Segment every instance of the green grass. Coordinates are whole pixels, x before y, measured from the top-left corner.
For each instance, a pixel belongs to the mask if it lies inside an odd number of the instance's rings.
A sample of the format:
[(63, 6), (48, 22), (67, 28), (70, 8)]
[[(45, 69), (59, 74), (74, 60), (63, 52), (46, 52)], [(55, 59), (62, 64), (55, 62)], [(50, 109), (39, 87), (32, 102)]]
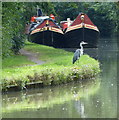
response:
[(58, 49), (51, 47), (41, 45), (32, 43), (27, 43), (25, 47), (26, 50), (34, 52), (39, 54), (39, 58), (44, 61), (48, 62), (48, 64), (53, 64), (51, 63), (56, 64), (61, 65), (59, 64), (63, 65), (66, 65), (71, 64), (71, 61), (73, 53), (71, 52), (67, 52), (61, 49)]
[(81, 79), (89, 79), (95, 77), (100, 72), (99, 63), (98, 61), (92, 58), (87, 55), (84, 55), (80, 57), (79, 61), (74, 64), (72, 64), (73, 53), (72, 52), (68, 52), (64, 50), (46, 46), (41, 45), (28, 42), (25, 47), (24, 49), (38, 54), (37, 58), (38, 57), (41, 60), (46, 62), (46, 63), (42, 65), (32, 66), (19, 67), (17, 66), (22, 66), (31, 63), (25, 58), (22, 62), (21, 58), (19, 59), (15, 57), (16, 58), (12, 58), (14, 62), (11, 62), (11, 65), (8, 58), (7, 62), (8, 60), (7, 65), (4, 60), (3, 62), (4, 68), (2, 74), (3, 72), (2, 81), (2, 88), (8, 90), (6, 89), (13, 85), (16, 86), (23, 88), (26, 85), (32, 82), (32, 83), (39, 82), (43, 84), (44, 85), (56, 85), (73, 81)]
[(75, 53), (71, 52), (68, 52), (62, 49), (58, 49), (51, 47), (41, 45), (37, 44), (31, 43), (28, 42), (25, 47), (26, 50), (31, 51), (35, 53), (38, 53), (39, 55), (39, 59), (48, 62), (44, 65), (46, 66), (46, 65), (50, 66), (49, 65), (55, 66), (53, 65), (62, 66), (60, 65), (67, 66), (73, 66), (78, 65), (78, 66), (86, 64), (90, 64), (94, 63), (94, 64), (96, 63), (97, 65), (97, 61), (96, 60), (92, 58), (87, 55), (85, 55), (81, 56), (81, 57), (78, 63), (77, 63), (73, 65), (72, 62), (73, 54)]
[(2, 64), (2, 68), (5, 69), (3, 68), (7, 69), (5, 68), (11, 68), (20, 66), (31, 65), (36, 64), (34, 63), (29, 60), (28, 59), (26, 56), (20, 55), (13, 55), (13, 56), (3, 59)]

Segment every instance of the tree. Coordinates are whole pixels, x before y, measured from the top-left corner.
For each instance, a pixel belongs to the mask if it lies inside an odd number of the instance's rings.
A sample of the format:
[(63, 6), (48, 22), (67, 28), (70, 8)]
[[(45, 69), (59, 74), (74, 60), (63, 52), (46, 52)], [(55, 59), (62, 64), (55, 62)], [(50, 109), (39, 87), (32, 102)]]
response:
[[(10, 54), (14, 53), (18, 53), (19, 49), (23, 46), (23, 43), (24, 39), (23, 38), (24, 22), (22, 18), (22, 17), (24, 10), (22, 8), (22, 3), (12, 2), (4, 2), (6, 3), (2, 3), (2, 29), (3, 33), (2, 37), (3, 35), (2, 42), (2, 52), (3, 58), (10, 55)], [(15, 42), (16, 40), (14, 39), (19, 38), (18, 41), (20, 42)]]
[(19, 51), (24, 45), (24, 41), (25, 41), (24, 37), (25, 37), (24, 33), (25, 23), (26, 23), (30, 21), (31, 16), (36, 15), (37, 11), (36, 12), (37, 6), (38, 4), (39, 8), (41, 8), (44, 13), (49, 15), (50, 14), (52, 13), (56, 15), (53, 4), (48, 2), (36, 2), (30, 3), (32, 2), (3, 2), (2, 5), (2, 29), (3, 33), (2, 44), (2, 54), (3, 58), (11, 55), (12, 54), (17, 54)]
[(88, 11), (88, 13), (87, 13), (94, 22), (99, 28), (101, 33), (101, 36), (106, 36), (110, 37), (114, 31), (115, 33), (116, 31), (116, 18), (115, 20), (116, 16), (117, 16), (115, 10), (116, 12), (115, 3), (111, 2), (112, 3), (108, 2), (104, 2), (100, 3), (96, 2), (98, 3), (93, 4)]

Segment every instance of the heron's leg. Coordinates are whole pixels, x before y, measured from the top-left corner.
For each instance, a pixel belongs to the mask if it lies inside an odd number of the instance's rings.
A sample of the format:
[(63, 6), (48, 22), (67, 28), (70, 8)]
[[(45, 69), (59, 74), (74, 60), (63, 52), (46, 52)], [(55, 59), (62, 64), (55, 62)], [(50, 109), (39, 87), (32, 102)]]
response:
[(78, 60), (78, 66), (79, 64), (79, 58)]
[(77, 60), (77, 66), (78, 64), (78, 58)]
[(78, 58), (78, 65), (79, 63), (79, 56)]

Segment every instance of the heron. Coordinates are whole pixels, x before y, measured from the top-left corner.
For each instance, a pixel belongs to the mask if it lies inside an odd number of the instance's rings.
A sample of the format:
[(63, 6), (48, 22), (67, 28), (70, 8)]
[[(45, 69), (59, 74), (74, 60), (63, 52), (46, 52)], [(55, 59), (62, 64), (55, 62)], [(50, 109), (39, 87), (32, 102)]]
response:
[(74, 54), (73, 59), (73, 64), (78, 60), (81, 55), (83, 55), (83, 46), (81, 46), (89, 43), (83, 41), (79, 43), (81, 44), (80, 45), (81, 49), (77, 49)]

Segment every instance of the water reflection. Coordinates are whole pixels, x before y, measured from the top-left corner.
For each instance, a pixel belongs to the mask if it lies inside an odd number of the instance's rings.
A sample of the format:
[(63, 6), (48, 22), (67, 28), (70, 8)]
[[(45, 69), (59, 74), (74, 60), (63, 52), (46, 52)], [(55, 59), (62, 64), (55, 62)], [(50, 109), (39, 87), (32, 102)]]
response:
[[(15, 111), (28, 111), (29, 113), (32, 109), (32, 113), (34, 111), (41, 111), (44, 109), (50, 109), (57, 105), (60, 105), (66, 103), (70, 101), (77, 101), (81, 99), (81, 98), (85, 98), (96, 93), (96, 92), (99, 88), (100, 84), (100, 80), (91, 79), (83, 82), (72, 83), (64, 86), (52, 87), (53, 88), (49, 87), (44, 89), (37, 89), (31, 90), (27, 92), (19, 92), (11, 93), (3, 95), (3, 117), (11, 117), (8, 115), (11, 115), (13, 117), (12, 115), (19, 115), (15, 113), (17, 112)], [(68, 110), (65, 106), (64, 108), (63, 106), (62, 111), (66, 111)], [(22, 112), (21, 112), (21, 116), (22, 116)], [(56, 108), (55, 112), (57, 110)], [(32, 116), (35, 117), (37, 116)], [(52, 115), (54, 115), (53, 113)]]

